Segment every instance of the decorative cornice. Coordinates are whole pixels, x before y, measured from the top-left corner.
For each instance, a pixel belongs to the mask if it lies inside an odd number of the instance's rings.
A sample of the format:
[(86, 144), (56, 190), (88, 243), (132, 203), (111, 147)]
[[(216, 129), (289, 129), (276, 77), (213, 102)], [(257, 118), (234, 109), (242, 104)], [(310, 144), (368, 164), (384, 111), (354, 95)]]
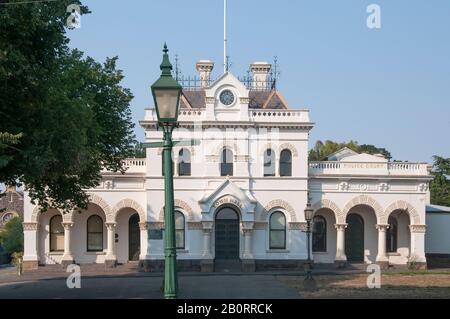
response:
[(297, 230), (306, 231), (307, 229), (307, 223), (305, 222), (292, 222), (290, 223), (289, 224), (289, 229), (293, 230)]
[(378, 224), (375, 226), (377, 230), (384, 232), (386, 232), (390, 225), (388, 224)]
[(34, 222), (24, 222), (23, 225), (23, 230), (26, 231), (35, 231), (39, 229), (39, 224)]
[[(188, 218), (186, 219), (189, 221), (194, 221), (195, 218), (193, 209), (189, 206), (189, 204), (184, 201), (179, 199), (175, 199), (174, 202), (174, 209), (180, 211), (185, 214), (186, 214)], [(159, 220), (160, 222), (164, 222), (164, 205), (160, 210), (159, 216)]]
[(160, 230), (164, 229), (164, 223), (162, 222), (149, 222), (147, 227), (148, 227), (149, 230)]
[(115, 222), (106, 222), (105, 224), (108, 230), (113, 231), (114, 231), (117, 225)]
[(243, 231), (246, 232), (244, 231), (249, 231), (253, 230), (254, 226), (254, 222), (249, 222), (243, 221), (242, 223), (241, 221), (241, 226)]
[(69, 230), (73, 227), (74, 223), (75, 222), (63, 222), (62, 224), (64, 228), (64, 229)]
[(268, 226), (268, 222), (255, 222), (254, 225), (253, 229), (256, 230), (266, 230)]
[(216, 101), (215, 97), (205, 97), (205, 104), (215, 104), (215, 100)]
[(291, 151), (293, 157), (299, 157), (298, 152), (294, 145), (289, 143), (285, 143), (279, 146), (279, 152), (283, 152), (282, 151), (287, 149)]
[(270, 201), (264, 208), (264, 210), (261, 216), (261, 220), (259, 221), (266, 221), (269, 213), (272, 210), (277, 208), (281, 208), (287, 212), (289, 213), (291, 222), (297, 222), (296, 215), (294, 210), (290, 204), (284, 200), (280, 199)]
[(187, 223), (188, 225), (188, 229), (193, 230), (203, 230), (203, 224), (200, 222), (189, 222)]
[(337, 230), (345, 231), (345, 230), (348, 226), (348, 224), (344, 223), (346, 224), (336, 224), (334, 225)]
[(411, 233), (426, 233), (427, 227), (426, 225), (411, 225), (409, 226)]
[(243, 104), (249, 104), (250, 102), (250, 98), (246, 97), (241, 97), (240, 99), (240, 103)]

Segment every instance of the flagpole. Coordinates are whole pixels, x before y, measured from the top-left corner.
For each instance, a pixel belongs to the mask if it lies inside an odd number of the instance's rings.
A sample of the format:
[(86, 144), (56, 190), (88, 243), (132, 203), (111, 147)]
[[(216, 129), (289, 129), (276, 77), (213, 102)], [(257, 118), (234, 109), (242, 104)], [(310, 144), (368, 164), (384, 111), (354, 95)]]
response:
[(224, 0), (224, 72), (225, 74), (228, 70), (227, 51), (227, 0)]

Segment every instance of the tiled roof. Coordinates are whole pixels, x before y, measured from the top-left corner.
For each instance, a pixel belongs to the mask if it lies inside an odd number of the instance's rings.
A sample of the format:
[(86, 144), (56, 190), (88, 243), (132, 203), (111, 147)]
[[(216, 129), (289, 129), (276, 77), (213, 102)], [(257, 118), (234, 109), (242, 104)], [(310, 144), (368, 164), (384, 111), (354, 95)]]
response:
[(181, 105), (180, 103), (181, 108), (205, 108), (205, 91), (203, 90), (195, 90), (193, 91), (183, 91), (183, 96), (185, 99), (181, 98)]
[[(281, 93), (275, 90), (270, 91), (249, 91), (249, 109), (288, 109), (288, 106)], [(205, 99), (206, 95), (204, 90), (184, 90), (181, 100), (180, 108), (206, 108)]]

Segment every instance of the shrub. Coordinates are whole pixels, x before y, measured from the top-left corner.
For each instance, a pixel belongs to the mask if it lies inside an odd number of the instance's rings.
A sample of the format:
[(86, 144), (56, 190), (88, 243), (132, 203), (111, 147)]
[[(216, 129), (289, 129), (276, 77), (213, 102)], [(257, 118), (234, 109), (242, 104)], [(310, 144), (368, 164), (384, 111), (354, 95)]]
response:
[(13, 217), (9, 222), (5, 224), (4, 230), (0, 234), (0, 244), (6, 252), (7, 254), (11, 255), (15, 253), (23, 252), (23, 241), (24, 243), (22, 220), (18, 217)]

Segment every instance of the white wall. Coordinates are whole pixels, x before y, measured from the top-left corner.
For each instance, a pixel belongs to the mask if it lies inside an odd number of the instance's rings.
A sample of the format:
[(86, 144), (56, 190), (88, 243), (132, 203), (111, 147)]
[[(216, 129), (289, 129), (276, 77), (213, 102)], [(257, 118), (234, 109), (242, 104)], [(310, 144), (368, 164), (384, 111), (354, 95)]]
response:
[(450, 213), (427, 213), (426, 219), (427, 221), (427, 232), (425, 238), (426, 253), (431, 254), (450, 254), (450, 236), (449, 232), (450, 228)]

